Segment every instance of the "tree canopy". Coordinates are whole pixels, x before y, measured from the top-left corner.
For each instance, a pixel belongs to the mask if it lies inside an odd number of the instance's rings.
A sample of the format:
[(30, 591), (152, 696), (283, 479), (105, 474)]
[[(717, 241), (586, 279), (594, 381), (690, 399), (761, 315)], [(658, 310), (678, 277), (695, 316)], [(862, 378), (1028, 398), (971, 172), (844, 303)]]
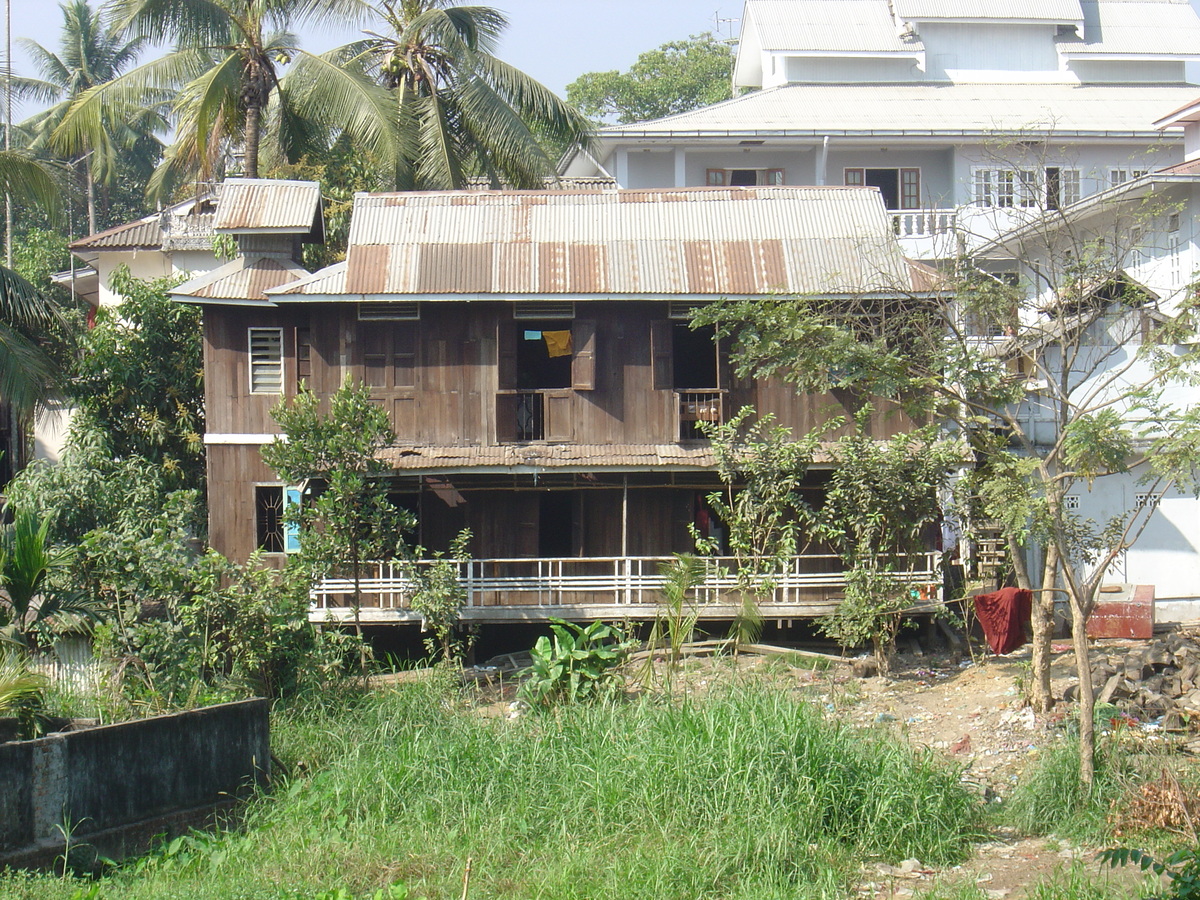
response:
[(732, 47), (709, 32), (664, 44), (656, 49), (642, 53), (627, 72), (612, 71), (585, 73), (567, 86), (567, 97), (581, 112), (597, 121), (624, 124), (663, 117), (689, 111), (732, 98)]

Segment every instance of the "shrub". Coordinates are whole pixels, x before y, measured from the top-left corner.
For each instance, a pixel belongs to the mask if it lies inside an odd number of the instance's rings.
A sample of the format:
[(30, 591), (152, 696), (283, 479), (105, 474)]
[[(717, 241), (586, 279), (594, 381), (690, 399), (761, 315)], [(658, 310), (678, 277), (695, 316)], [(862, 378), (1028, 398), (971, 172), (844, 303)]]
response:
[(552, 637), (540, 636), (532, 651), (533, 662), (521, 691), (521, 695), (536, 705), (547, 705), (556, 701), (576, 702), (600, 700), (618, 694), (623, 683), (617, 668), (623, 660), (626, 648), (621, 641), (621, 633), (617, 628), (599, 621), (582, 626), (560, 620), (551, 620)]

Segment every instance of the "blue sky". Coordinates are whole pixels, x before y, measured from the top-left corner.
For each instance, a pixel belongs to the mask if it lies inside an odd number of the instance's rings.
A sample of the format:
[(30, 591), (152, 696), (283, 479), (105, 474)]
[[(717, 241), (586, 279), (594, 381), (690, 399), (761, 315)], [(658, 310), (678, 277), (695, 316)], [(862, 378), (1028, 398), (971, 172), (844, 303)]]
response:
[[(717, 28), (714, 20), (741, 17), (742, 0), (557, 0), (469, 0), (497, 7), (508, 15), (511, 23), (498, 55), (561, 94), (567, 84), (586, 71), (627, 68), (641, 52), (669, 41)], [(61, 16), (52, 0), (12, 0), (12, 36), (31, 38), (51, 50), (57, 49)], [(351, 30), (336, 31), (310, 26), (300, 30), (305, 48), (319, 53), (356, 37), (358, 32)], [(33, 75), (26, 57), (14, 39), (13, 54), (17, 72)], [(737, 23), (721, 22), (721, 34), (737, 33)], [(14, 110), (15, 120), (28, 111)]]

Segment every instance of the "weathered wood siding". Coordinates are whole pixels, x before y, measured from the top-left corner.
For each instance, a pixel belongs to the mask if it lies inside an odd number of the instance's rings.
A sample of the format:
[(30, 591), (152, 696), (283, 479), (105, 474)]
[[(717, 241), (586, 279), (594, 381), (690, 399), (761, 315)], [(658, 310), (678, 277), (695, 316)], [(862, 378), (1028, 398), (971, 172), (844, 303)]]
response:
[[(317, 304), (278, 309), (210, 306), (205, 308), (205, 375), (209, 436), (210, 543), (228, 555), (244, 559), (255, 547), (254, 485), (278, 483), (250, 436), (278, 433), (271, 411), (281, 395), (250, 393), (249, 328), (283, 329), (283, 397), (293, 397), (301, 379), (320, 395), (332, 394), (347, 375), (371, 383), (374, 397), (389, 410), (400, 442), (436, 446), (489, 446), (512, 438), (518, 327), (512, 303), (488, 302), (422, 303), (417, 321), (359, 321), (357, 304)], [(672, 385), (671, 326), (666, 302), (577, 302), (574, 323), (562, 322), (574, 335), (569, 387), (543, 391), (546, 441), (598, 444), (669, 444), (678, 438), (677, 396)], [(478, 551), (492, 557), (537, 555), (540, 529), (536, 496), (507, 492), (431, 518), (425, 539), (428, 546), (444, 546), (459, 527), (471, 527)], [(732, 381), (727, 363), (716, 366), (718, 384), (702, 386), (724, 390), (726, 416), (749, 404), (802, 434), (834, 415), (846, 415), (849, 405), (834, 397), (800, 395), (788, 384)], [(689, 546), (684, 528), (691, 517), (686, 492), (668, 491), (660, 496), (645, 490), (630, 493), (626, 548), (630, 555), (656, 555)], [(574, 515), (572, 555), (611, 555), (621, 551), (620, 493), (581, 493)], [(872, 423), (875, 436), (883, 437), (912, 427), (905, 417), (881, 411)]]

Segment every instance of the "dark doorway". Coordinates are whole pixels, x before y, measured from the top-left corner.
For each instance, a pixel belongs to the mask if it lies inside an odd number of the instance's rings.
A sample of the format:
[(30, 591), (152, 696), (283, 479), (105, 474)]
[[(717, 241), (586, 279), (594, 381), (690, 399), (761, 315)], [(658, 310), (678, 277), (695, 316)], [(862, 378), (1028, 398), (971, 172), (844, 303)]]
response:
[(673, 385), (676, 390), (715, 389), (720, 387), (718, 380), (717, 347), (714, 330), (711, 326), (693, 330), (684, 322), (673, 323), (673, 345), (672, 349)]
[[(517, 390), (528, 390), (566, 388), (571, 387), (571, 353), (562, 353), (562, 342), (553, 340), (554, 336), (570, 333), (571, 320), (535, 320), (516, 322), (517, 361)], [(552, 344), (561, 355), (551, 355)], [(547, 332), (553, 337), (547, 341)]]
[(572, 517), (574, 495), (566, 491), (554, 491), (544, 493), (540, 496), (539, 509), (539, 558), (557, 558), (574, 556)]
[(865, 172), (865, 185), (878, 188), (881, 192), (886, 209), (891, 210), (900, 209), (899, 182), (899, 169), (871, 169), (867, 168)]

